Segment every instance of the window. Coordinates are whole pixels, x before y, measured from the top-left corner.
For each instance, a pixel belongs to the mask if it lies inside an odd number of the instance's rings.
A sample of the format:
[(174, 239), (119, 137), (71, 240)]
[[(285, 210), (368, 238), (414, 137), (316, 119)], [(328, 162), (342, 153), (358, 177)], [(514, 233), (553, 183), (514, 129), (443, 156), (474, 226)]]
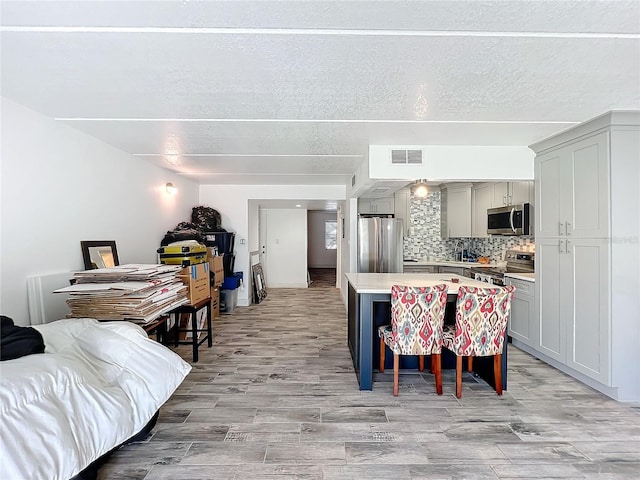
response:
[(325, 221), (325, 248), (328, 250), (333, 250), (337, 249), (337, 221)]

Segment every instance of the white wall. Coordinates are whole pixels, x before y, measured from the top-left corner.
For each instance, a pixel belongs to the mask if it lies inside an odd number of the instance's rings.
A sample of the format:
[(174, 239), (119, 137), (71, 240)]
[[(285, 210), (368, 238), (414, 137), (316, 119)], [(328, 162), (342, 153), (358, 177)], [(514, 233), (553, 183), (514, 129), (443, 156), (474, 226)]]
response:
[[(198, 202), (198, 189), (196, 184), (105, 144), (98, 140), (10, 101), (1, 99), (1, 156), (0, 311), (22, 325), (28, 324), (26, 281), (28, 276), (84, 269), (80, 245), (80, 240), (116, 240), (120, 263), (156, 263), (156, 251), (165, 233), (177, 224), (190, 218), (192, 208)], [(167, 195), (163, 188), (167, 181), (179, 187), (176, 196)]]
[(337, 249), (332, 250), (328, 250), (325, 245), (325, 226), (326, 222), (332, 221), (337, 223), (337, 213), (329, 211), (319, 211), (315, 210), (308, 212), (307, 222), (308, 232), (308, 247), (307, 258), (309, 268), (335, 268), (337, 263)]
[(390, 145), (369, 145), (369, 176), (373, 179), (401, 179), (412, 180), (425, 178), (431, 181), (464, 180), (482, 181), (505, 180), (534, 180), (534, 152), (527, 147), (521, 146), (455, 146), (443, 145), (409, 146), (393, 146), (402, 149), (412, 148), (423, 149), (424, 153), (422, 165), (392, 165), (390, 158)]
[(307, 288), (307, 210), (297, 209), (264, 209), (262, 217), (265, 223), (266, 245), (266, 261), (264, 266), (267, 288)]
[[(244, 278), (248, 278), (249, 266), (248, 250), (247, 245), (255, 245), (255, 240), (248, 237), (255, 234), (256, 228), (249, 226), (250, 200), (268, 200), (272, 199), (315, 200), (344, 200), (346, 193), (346, 185), (279, 185), (275, 186), (265, 185), (200, 185), (200, 204), (207, 205), (218, 210), (222, 217), (222, 226), (228, 230), (236, 232), (235, 248), (236, 252), (235, 270), (244, 272)], [(245, 288), (238, 291), (238, 305), (245, 306), (249, 304), (249, 291)], [(246, 245), (240, 244), (239, 239), (247, 239)], [(255, 221), (255, 215), (251, 214), (252, 226)]]

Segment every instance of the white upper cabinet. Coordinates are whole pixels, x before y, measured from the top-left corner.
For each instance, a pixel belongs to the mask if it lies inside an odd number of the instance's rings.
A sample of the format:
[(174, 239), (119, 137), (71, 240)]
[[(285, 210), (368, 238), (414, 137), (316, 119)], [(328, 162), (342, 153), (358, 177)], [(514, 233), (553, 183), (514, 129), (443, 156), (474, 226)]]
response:
[(534, 181), (518, 181), (516, 182), (510, 182), (509, 184), (510, 190), (509, 195), (510, 204), (533, 203), (533, 189)]
[(403, 230), (404, 228), (403, 236), (409, 236), (411, 224), (410, 211), (410, 201), (411, 193), (409, 189), (403, 189), (398, 191), (394, 193), (395, 214), (395, 218), (403, 219)]
[(527, 203), (532, 203), (533, 181), (520, 181), (515, 182), (479, 183), (473, 185), (472, 192), (472, 237), (477, 238), (484, 238), (489, 237), (487, 230), (487, 209), (514, 204)]
[(505, 206), (509, 204), (509, 182), (492, 183), (494, 191), (493, 196), (492, 207), (490, 208), (496, 207)]
[(487, 209), (494, 207), (494, 184), (490, 183), (482, 183), (478, 184), (475, 184), (472, 189), (472, 237), (477, 238), (484, 238), (489, 236), (487, 232)]
[(607, 133), (599, 133), (552, 151), (544, 153), (538, 156), (535, 163), (536, 175), (538, 179), (536, 196), (538, 200), (535, 212), (536, 237), (546, 238), (561, 237), (590, 238), (607, 236), (609, 227), (609, 174), (608, 159), (609, 145)]
[(471, 211), (471, 184), (452, 184), (442, 186), (441, 193), (441, 238), (452, 238), (471, 237), (472, 230)]
[(386, 197), (382, 198), (368, 199), (362, 198), (358, 199), (358, 213), (365, 214), (394, 215), (395, 211), (394, 202), (394, 197)]
[(533, 181), (515, 181), (511, 182), (502, 182), (494, 183), (493, 207), (522, 204), (523, 203), (532, 203)]

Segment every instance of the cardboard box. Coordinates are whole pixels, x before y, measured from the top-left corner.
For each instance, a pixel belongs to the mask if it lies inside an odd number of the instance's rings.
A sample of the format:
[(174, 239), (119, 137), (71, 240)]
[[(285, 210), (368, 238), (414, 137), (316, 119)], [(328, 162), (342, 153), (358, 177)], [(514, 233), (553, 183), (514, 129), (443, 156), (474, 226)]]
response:
[(189, 304), (194, 305), (209, 298), (210, 294), (210, 278), (209, 263), (203, 263), (186, 267), (181, 270), (178, 276), (188, 287), (188, 292)]
[(208, 248), (208, 259), (210, 267), (210, 270), (213, 274), (214, 280), (213, 285), (217, 287), (221, 286), (224, 280), (224, 275), (223, 256), (216, 256), (213, 248)]
[(211, 295), (211, 314), (212, 320), (220, 316), (220, 305), (219, 288), (215, 287), (216, 288), (212, 287), (210, 297)]

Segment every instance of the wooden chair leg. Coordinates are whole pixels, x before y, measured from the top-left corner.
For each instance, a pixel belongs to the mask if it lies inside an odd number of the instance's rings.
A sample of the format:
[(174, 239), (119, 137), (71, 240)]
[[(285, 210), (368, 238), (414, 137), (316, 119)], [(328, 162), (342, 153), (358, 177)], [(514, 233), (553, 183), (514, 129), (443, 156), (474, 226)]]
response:
[(456, 356), (456, 396), (457, 398), (461, 398), (462, 394), (462, 356)]
[(473, 358), (474, 357), (470, 356), (468, 358), (468, 363), (467, 368), (468, 372), (473, 372)]
[(386, 346), (384, 341), (383, 338), (380, 338), (380, 358), (379, 369), (380, 373), (384, 373), (385, 354), (386, 350)]
[(498, 395), (502, 395), (502, 362), (501, 360), (502, 354), (494, 355), (494, 377), (495, 381), (496, 391)]
[(419, 371), (422, 372), (424, 371), (424, 355), (419, 355)]
[(435, 359), (433, 353), (430, 357), (430, 372), (431, 374), (435, 374)]
[(394, 353), (394, 378), (393, 395), (397, 397), (399, 393), (399, 355)]
[(432, 364), (435, 364), (435, 375), (436, 391), (438, 395), (442, 395), (443, 392), (442, 387), (442, 383), (441, 360), (441, 354), (432, 354)]

